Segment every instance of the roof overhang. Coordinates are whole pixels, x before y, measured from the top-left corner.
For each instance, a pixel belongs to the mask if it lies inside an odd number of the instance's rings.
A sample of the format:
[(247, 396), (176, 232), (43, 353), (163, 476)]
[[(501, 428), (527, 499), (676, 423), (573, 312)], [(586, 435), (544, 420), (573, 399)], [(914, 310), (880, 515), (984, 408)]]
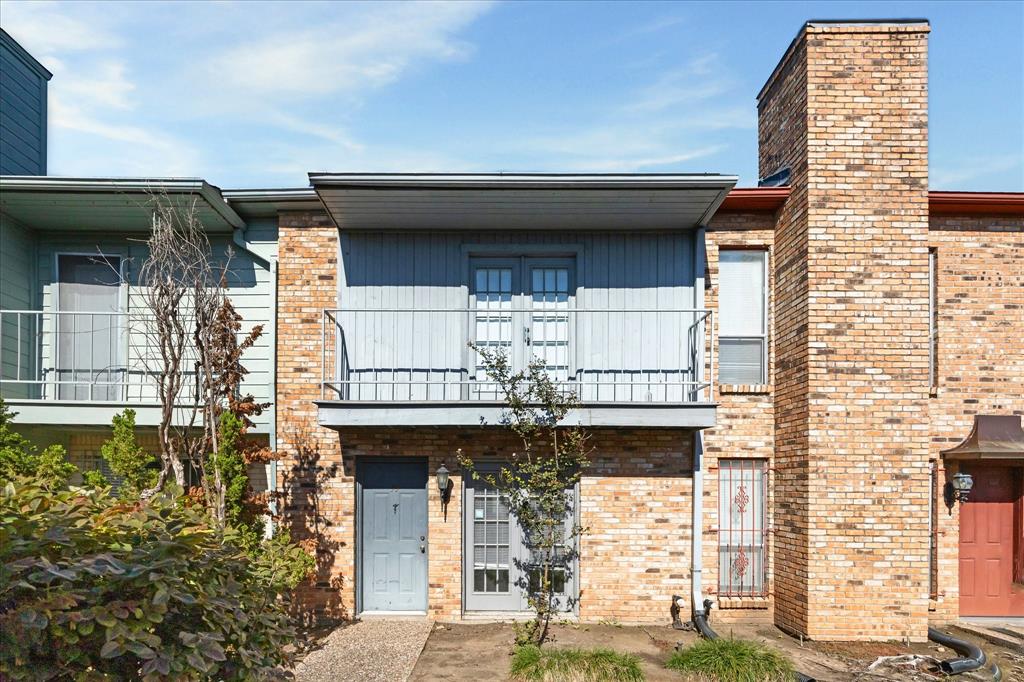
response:
[(787, 185), (777, 187), (735, 188), (730, 191), (722, 205), (720, 210), (729, 211), (773, 212), (783, 206), (791, 193), (791, 188)]
[(737, 181), (737, 177), (712, 174), (349, 174), (310, 173), (310, 181), (338, 228), (352, 230), (529, 229), (641, 230), (688, 229), (707, 223)]
[(1024, 215), (1024, 192), (974, 192), (952, 191), (930, 191), (928, 195), (929, 199), (929, 214), (1009, 214)]
[(965, 440), (953, 448), (942, 451), (943, 458), (947, 460), (997, 460), (1024, 459), (1024, 431), (1021, 426), (1021, 417), (1014, 415), (976, 415), (974, 425), (970, 434)]
[(195, 203), (199, 217), (205, 229), (210, 232), (227, 232), (245, 225), (244, 221), (228, 204), (217, 188), (198, 178), (123, 178), (63, 178), (44, 176), (0, 176), (0, 211), (35, 229), (59, 231), (89, 230), (118, 231), (137, 231), (150, 229), (153, 204), (160, 198), (182, 207)]
[(276, 217), (280, 211), (299, 210), (303, 211), (312, 210), (322, 210), (323, 206), (315, 190), (311, 187), (303, 188), (269, 189), (227, 189), (222, 191), (223, 198), (241, 215), (246, 218), (261, 217)]

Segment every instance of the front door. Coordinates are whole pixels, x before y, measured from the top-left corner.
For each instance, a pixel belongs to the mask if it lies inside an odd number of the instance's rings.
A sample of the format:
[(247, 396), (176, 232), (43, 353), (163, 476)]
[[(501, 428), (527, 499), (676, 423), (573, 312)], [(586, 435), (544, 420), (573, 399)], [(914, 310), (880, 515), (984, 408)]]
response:
[(427, 611), (427, 460), (383, 460), (368, 459), (357, 462), (357, 479), (359, 483), (361, 575), (361, 611)]
[(960, 616), (1024, 616), (1024, 585), (1014, 581), (1014, 552), (1019, 552), (1022, 538), (1015, 536), (1015, 507), (1020, 514), (1015, 468), (991, 466), (965, 466), (964, 470), (974, 478), (974, 486), (969, 497), (960, 510), (960, 536), (959, 559), (960, 589)]
[[(464, 546), (465, 610), (470, 611), (496, 611), (519, 612), (529, 610), (528, 593), (539, 589), (538, 562), (530, 545), (529, 539), (502, 495), (485, 481), (467, 474), (462, 477), (465, 482), (464, 529)], [(560, 552), (552, 578), (557, 611), (572, 611), (575, 605), (576, 583), (575, 576), (576, 560), (574, 542)], [(569, 537), (576, 518), (574, 512), (565, 521), (563, 537)], [(572, 498), (575, 507), (575, 493), (567, 492)]]

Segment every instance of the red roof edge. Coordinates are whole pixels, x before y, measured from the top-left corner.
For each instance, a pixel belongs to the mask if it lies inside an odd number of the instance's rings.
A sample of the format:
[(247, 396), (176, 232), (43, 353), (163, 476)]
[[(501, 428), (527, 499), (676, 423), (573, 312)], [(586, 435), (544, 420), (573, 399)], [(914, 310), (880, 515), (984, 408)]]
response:
[(783, 205), (790, 194), (791, 188), (787, 186), (779, 187), (735, 188), (729, 192), (719, 210), (734, 211), (775, 211)]
[[(975, 192), (953, 191), (929, 191), (929, 214), (1024, 214), (1024, 192)], [(777, 187), (735, 188), (730, 191), (719, 209), (725, 211), (776, 211), (783, 205), (790, 194), (791, 188), (787, 186)]]
[(1024, 192), (972, 192), (950, 191), (929, 191), (929, 204), (930, 214), (1019, 214), (1024, 215)]

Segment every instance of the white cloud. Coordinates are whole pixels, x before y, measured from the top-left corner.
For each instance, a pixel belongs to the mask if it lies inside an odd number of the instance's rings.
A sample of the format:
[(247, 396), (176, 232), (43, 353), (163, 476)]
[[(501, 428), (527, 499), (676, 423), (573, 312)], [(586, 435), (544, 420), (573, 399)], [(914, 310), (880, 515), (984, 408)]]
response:
[(731, 80), (719, 66), (719, 57), (715, 54), (706, 54), (692, 59), (682, 68), (665, 71), (653, 82), (640, 90), (626, 107), (627, 111), (642, 112), (657, 112), (706, 100), (727, 93), (732, 86)]
[(670, 167), (712, 155), (725, 148), (721, 145), (714, 145), (672, 155), (648, 157), (620, 157), (608, 159), (593, 159), (580, 162), (577, 167), (582, 171), (595, 172), (640, 172), (651, 169)]
[(282, 30), (258, 40), (247, 39), (211, 57), (204, 68), (207, 78), (232, 94), (243, 93), (248, 97), (300, 96), (314, 97), (340, 93), (354, 94), (391, 83), (416, 64), (428, 60), (449, 60), (465, 57), (471, 48), (455, 36), (489, 7), (488, 3), (466, 2), (414, 2), (353, 7), (354, 11), (344, 12), (341, 19), (298, 30)]
[(953, 166), (935, 164), (930, 170), (930, 187), (934, 189), (957, 190), (964, 190), (972, 181), (982, 178), (1012, 171), (1018, 171), (1017, 187), (1024, 190), (1024, 157), (1019, 154), (1008, 154), (1000, 156), (991, 156), (962, 159), (957, 165)]
[(55, 2), (33, 2), (14, 0), (3, 0), (3, 27), (24, 47), (46, 66), (45, 58), (53, 53), (113, 48), (121, 44), (115, 32), (108, 31), (100, 22), (68, 14), (66, 5)]

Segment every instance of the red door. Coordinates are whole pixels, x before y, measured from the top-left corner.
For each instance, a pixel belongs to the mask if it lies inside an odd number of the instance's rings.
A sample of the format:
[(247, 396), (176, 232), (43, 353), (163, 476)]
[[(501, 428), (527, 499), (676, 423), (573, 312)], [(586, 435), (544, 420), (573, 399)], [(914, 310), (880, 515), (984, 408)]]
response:
[(969, 498), (960, 511), (960, 537), (959, 560), (960, 582), (960, 615), (965, 616), (1024, 616), (1024, 585), (1014, 582), (1014, 555), (1020, 548), (1023, 539), (1015, 536), (1015, 513), (1019, 513), (1018, 495), (1014, 469), (1010, 467), (975, 467), (963, 467), (974, 478), (974, 486)]

